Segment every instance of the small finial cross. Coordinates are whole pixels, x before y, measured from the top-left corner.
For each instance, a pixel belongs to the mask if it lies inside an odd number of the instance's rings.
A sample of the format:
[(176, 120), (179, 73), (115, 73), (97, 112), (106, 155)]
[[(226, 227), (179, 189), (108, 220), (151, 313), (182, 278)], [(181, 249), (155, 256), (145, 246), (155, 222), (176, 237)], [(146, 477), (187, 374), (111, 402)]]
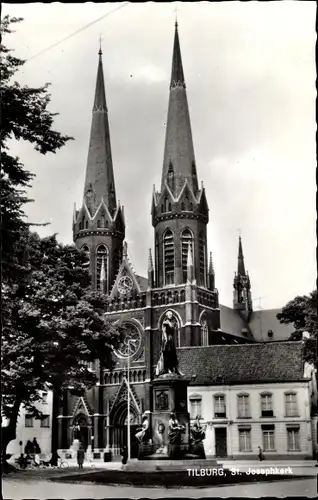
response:
[(99, 54), (101, 57), (102, 53), (102, 35), (100, 35), (99, 40)]
[(178, 14), (179, 8), (178, 10), (179, 5), (178, 7), (178, 2), (176, 2), (175, 11), (175, 24), (177, 28), (178, 24)]

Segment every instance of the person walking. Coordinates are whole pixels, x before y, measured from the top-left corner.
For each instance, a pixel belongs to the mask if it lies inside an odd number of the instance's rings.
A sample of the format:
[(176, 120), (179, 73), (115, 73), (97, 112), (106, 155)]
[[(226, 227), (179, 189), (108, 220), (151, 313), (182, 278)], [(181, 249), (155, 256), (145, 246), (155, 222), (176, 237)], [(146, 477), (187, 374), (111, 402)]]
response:
[(124, 445), (121, 450), (122, 460), (122, 466), (123, 466), (127, 464), (128, 456), (128, 452), (127, 447), (128, 446)]
[(84, 449), (82, 444), (81, 443), (77, 452), (77, 461), (79, 469), (83, 469), (83, 464), (85, 456), (85, 454)]
[(259, 445), (258, 449), (259, 449), (258, 457), (260, 461), (263, 461), (264, 459), (264, 455), (263, 455), (261, 447)]

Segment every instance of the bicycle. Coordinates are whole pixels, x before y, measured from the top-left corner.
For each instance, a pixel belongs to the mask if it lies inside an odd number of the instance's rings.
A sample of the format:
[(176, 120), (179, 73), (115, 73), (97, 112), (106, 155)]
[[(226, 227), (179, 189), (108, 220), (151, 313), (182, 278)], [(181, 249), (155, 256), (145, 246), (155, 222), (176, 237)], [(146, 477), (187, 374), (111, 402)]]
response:
[(58, 461), (58, 468), (62, 469), (69, 468), (69, 463), (67, 461), (60, 458)]
[(97, 467), (96, 466), (96, 465), (92, 458), (87, 458), (88, 463), (91, 468)]

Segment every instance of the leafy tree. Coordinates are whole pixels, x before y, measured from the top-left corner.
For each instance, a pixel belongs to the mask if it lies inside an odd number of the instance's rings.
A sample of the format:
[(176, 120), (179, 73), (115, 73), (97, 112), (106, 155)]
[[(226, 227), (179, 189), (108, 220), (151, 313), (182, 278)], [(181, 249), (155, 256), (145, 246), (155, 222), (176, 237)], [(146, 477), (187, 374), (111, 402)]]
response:
[(2, 351), (2, 413), (8, 420), (8, 427), (3, 427), (2, 444), (4, 453), (9, 442), (16, 437), (16, 427), (20, 406), (24, 405), (27, 411), (37, 417), (41, 417), (41, 413), (36, 409), (36, 405), (41, 399), (41, 392), (50, 389), (61, 395), (71, 385), (73, 394), (81, 394), (96, 383), (97, 378), (83, 362), (99, 359), (101, 368), (110, 367), (112, 349), (120, 344), (125, 330), (104, 319), (105, 296), (99, 292), (91, 292), (89, 272), (83, 268), (87, 260), (86, 252), (80, 252), (73, 246), (64, 246), (56, 241), (56, 235), (42, 239), (35, 233), (25, 232), (24, 237), (24, 251), (20, 261), (29, 266), (29, 271), (19, 283), (4, 287), (4, 297)]
[(83, 269), (83, 264), (87, 258), (85, 253), (77, 251), (74, 246), (64, 246), (58, 243), (55, 236), (43, 239), (29, 230), (31, 225), (26, 219), (22, 206), (29, 201), (26, 191), (34, 176), (9, 149), (9, 143), (12, 139), (29, 141), (40, 154), (55, 153), (72, 138), (53, 130), (55, 114), (49, 111), (50, 97), (47, 84), (37, 88), (22, 86), (12, 79), (25, 62), (11, 55), (11, 51), (2, 42), (2, 38), (12, 33), (11, 25), (22, 20), (5, 16), (1, 23), (1, 85), (2, 107), (1, 154), (1, 190), (2, 288), (2, 413), (8, 420), (8, 426), (2, 427), (1, 444), (3, 460), (7, 445), (16, 435), (16, 427), (21, 405), (36, 416), (41, 417), (35, 406), (41, 399), (41, 391), (50, 388), (59, 393), (71, 385), (77, 394), (96, 383), (96, 376), (83, 365), (83, 360), (92, 361), (96, 356), (101, 359), (100, 366), (110, 364), (112, 347), (119, 344), (122, 331), (104, 319), (102, 312), (105, 297), (91, 291), (89, 273)]
[(318, 334), (317, 311), (317, 290), (315, 290), (308, 295), (296, 297), (287, 304), (277, 316), (277, 318), (281, 323), (288, 324), (293, 323), (295, 331), (290, 335), (290, 340), (302, 340), (304, 331), (309, 335), (305, 337), (303, 347), (304, 359), (309, 362), (313, 363), (317, 366), (317, 340)]
[(67, 143), (71, 138), (58, 132), (53, 129), (55, 113), (51, 113), (48, 109), (51, 97), (48, 93), (49, 83), (35, 89), (21, 85), (13, 79), (19, 69), (24, 65), (25, 61), (11, 55), (12, 50), (6, 47), (2, 42), (4, 38), (12, 33), (11, 25), (21, 22), (22, 18), (10, 18), (6, 15), (1, 22), (0, 29), (1, 39), (0, 50), (1, 58), (0, 73), (2, 106), (1, 113), (2, 117), (1, 124), (1, 227), (2, 253), (2, 269), (3, 279), (14, 279), (17, 271), (21, 271), (15, 251), (17, 243), (21, 236), (21, 232), (29, 227), (24, 214), (23, 205), (30, 201), (27, 196), (26, 189), (30, 184), (35, 175), (26, 169), (20, 159), (9, 151), (8, 141), (13, 139), (26, 141), (34, 145), (35, 149), (41, 154), (54, 153)]

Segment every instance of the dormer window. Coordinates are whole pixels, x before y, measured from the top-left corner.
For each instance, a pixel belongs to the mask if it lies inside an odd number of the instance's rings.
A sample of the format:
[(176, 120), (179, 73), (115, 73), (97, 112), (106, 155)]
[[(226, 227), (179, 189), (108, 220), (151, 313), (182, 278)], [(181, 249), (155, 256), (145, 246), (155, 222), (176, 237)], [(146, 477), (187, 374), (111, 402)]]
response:
[(273, 337), (273, 331), (272, 330), (268, 330), (268, 337), (271, 338)]

